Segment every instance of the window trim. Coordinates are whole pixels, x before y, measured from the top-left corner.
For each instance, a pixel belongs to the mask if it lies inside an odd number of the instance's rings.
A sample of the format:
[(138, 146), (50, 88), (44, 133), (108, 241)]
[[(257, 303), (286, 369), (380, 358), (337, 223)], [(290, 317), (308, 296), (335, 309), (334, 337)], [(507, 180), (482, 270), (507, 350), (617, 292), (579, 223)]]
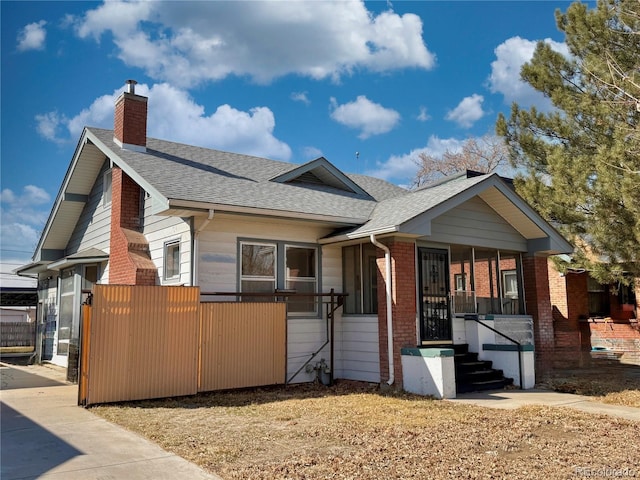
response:
[(515, 276), (516, 289), (518, 286), (518, 276), (517, 269), (511, 269), (507, 270), (501, 270), (502, 280), (503, 298), (510, 298), (514, 299), (519, 297), (519, 292), (517, 289), (515, 292), (511, 291), (507, 291), (507, 283), (508, 285), (507, 278), (509, 276)]
[[(163, 251), (163, 280), (167, 282), (175, 282), (180, 280), (181, 276), (181, 241), (179, 238), (170, 240), (164, 242)], [(176, 268), (177, 274), (168, 277), (168, 263), (169, 255), (168, 255), (170, 247), (177, 247), (178, 251), (178, 260)]]
[[(371, 266), (366, 264), (374, 257), (369, 254), (377, 252), (377, 247), (370, 243), (364, 242), (355, 244), (343, 246), (341, 250), (341, 259), (343, 291), (348, 292), (345, 264), (345, 249), (353, 247), (357, 247), (358, 251), (359, 265), (359, 271), (357, 272), (358, 282), (357, 281), (360, 294), (359, 298), (354, 306), (356, 310), (355, 312), (350, 311), (348, 303), (346, 301), (343, 307), (344, 315), (353, 316), (377, 316), (379, 309), (377, 298), (378, 285), (377, 281), (378, 269), (377, 265)], [(370, 305), (374, 311), (364, 313)], [(375, 284), (370, 282), (372, 274), (376, 281)], [(375, 255), (374, 264), (378, 261)]]
[[(297, 248), (306, 248), (315, 250), (315, 261), (316, 275), (315, 288), (316, 292), (321, 290), (322, 286), (322, 249), (320, 245), (312, 243), (300, 242), (294, 242), (283, 240), (260, 239), (247, 237), (237, 237), (237, 284), (238, 292), (243, 292), (242, 287), (242, 244), (275, 246), (275, 257), (274, 261), (275, 265), (275, 289), (280, 290), (286, 289), (287, 279), (286, 248), (290, 247)], [(304, 312), (288, 312), (289, 316), (303, 317), (308, 318), (320, 318), (323, 309), (319, 308), (320, 303), (316, 301), (316, 307), (314, 311)]]
[(103, 196), (102, 200), (103, 204), (103, 208), (107, 208), (111, 206), (112, 202), (112, 185), (113, 177), (112, 179), (113, 170), (114, 169), (110, 168), (104, 172), (103, 177)]
[[(257, 241), (250, 241), (240, 240), (238, 248), (238, 256), (239, 260), (238, 265), (239, 270), (238, 275), (238, 291), (243, 292), (242, 286), (244, 281), (272, 282), (274, 286), (274, 290), (278, 288), (278, 248), (277, 244), (273, 242)], [(242, 263), (243, 255), (242, 251), (244, 245), (251, 245), (273, 247), (274, 249), (274, 263), (273, 267), (274, 273), (273, 277), (252, 275), (246, 276), (242, 273)]]

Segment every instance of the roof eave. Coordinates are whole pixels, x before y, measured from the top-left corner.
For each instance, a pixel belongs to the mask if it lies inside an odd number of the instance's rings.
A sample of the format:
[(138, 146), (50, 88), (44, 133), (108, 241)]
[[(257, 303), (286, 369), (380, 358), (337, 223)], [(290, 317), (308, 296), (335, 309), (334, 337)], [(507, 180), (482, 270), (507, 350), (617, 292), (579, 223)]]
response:
[(212, 210), (219, 212), (281, 218), (314, 221), (332, 224), (347, 225), (361, 225), (369, 219), (363, 218), (316, 214), (272, 209), (202, 202), (176, 199), (168, 199), (168, 209), (184, 209), (199, 210), (205, 212)]

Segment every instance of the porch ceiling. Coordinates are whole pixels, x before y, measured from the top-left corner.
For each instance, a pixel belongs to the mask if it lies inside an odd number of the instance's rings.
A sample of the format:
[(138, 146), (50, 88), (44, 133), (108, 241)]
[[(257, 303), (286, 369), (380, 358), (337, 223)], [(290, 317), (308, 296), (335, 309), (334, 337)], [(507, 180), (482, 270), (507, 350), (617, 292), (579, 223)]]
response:
[(527, 240), (543, 238), (548, 236), (540, 227), (509, 199), (495, 187), (492, 187), (479, 193), (478, 196), (503, 218)]
[(58, 250), (65, 249), (75, 226), (78, 221), (88, 199), (89, 194), (106, 159), (106, 155), (94, 145), (86, 140), (84, 134), (80, 141), (76, 155), (65, 177), (65, 181), (60, 190), (57, 197), (36, 255), (41, 249)]

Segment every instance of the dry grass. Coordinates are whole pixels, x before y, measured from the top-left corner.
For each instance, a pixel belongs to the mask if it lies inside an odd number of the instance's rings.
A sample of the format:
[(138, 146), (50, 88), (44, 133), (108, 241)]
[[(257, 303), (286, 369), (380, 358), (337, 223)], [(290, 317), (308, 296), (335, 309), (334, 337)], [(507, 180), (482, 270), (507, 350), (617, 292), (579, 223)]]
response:
[(594, 400), (606, 403), (640, 408), (640, 366), (614, 363), (602, 363), (587, 368), (563, 370), (556, 370), (548, 375), (540, 386), (561, 392), (595, 397)]
[(227, 479), (302, 479), (509, 478), (513, 479), (548, 478), (571, 478), (578, 474), (580, 468), (604, 471), (625, 469), (640, 478), (640, 459), (636, 448), (640, 432), (640, 423), (609, 417), (591, 415), (564, 408), (530, 407), (513, 410), (496, 410), (435, 400), (397, 392), (381, 393), (376, 386), (341, 381), (331, 388), (311, 385), (206, 394), (193, 397), (94, 407), (92, 411), (113, 422), (140, 433), (163, 447)]
[(13, 346), (11, 347), (0, 347), (0, 352), (1, 354), (22, 353), (30, 353), (35, 351), (35, 347), (31, 346)]

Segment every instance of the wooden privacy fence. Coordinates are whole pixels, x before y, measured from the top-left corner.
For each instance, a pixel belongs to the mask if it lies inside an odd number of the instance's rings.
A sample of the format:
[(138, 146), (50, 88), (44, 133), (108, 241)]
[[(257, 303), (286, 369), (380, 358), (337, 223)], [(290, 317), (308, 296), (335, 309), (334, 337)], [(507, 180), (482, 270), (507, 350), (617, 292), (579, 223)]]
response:
[(95, 285), (93, 293), (92, 306), (84, 306), (83, 313), (79, 403), (85, 405), (101, 403), (189, 395), (204, 391), (284, 383), (286, 364), (286, 306), (281, 303), (201, 303), (199, 287), (162, 287)]
[(35, 347), (36, 322), (2, 322), (0, 325), (0, 347), (14, 347), (18, 346), (23, 347)]

